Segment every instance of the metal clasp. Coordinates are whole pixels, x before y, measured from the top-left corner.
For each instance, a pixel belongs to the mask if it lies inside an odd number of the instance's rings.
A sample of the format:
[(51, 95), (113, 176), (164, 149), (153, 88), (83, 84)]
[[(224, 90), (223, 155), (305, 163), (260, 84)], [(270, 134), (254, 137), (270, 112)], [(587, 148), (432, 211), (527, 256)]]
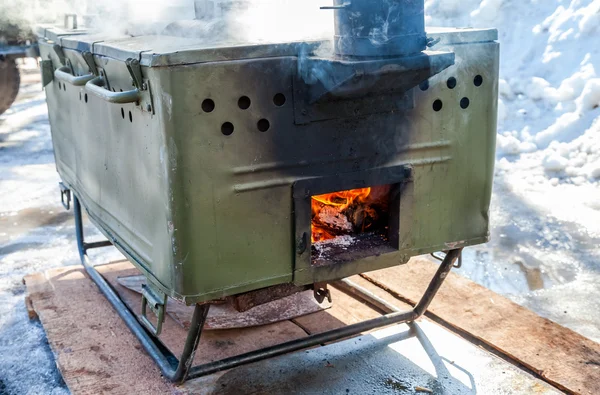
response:
[(332, 304), (332, 300), (330, 291), (328, 288), (327, 283), (315, 283), (313, 287), (314, 291), (314, 296), (317, 301), (320, 305), (327, 297), (328, 302)]
[[(458, 257), (457, 262), (452, 266), (455, 268), (461, 268), (462, 264), (462, 249)], [(430, 255), (437, 260), (442, 261), (446, 257), (440, 257), (435, 254), (436, 253), (431, 253)]]
[(71, 192), (69, 188), (62, 182), (59, 182), (59, 186), (61, 195), (61, 202), (63, 206), (66, 210), (70, 210), (71, 196)]
[[(167, 295), (159, 291), (152, 288), (147, 284), (142, 284), (142, 299), (141, 322), (146, 328), (156, 336), (159, 336), (162, 330), (162, 325), (164, 321), (167, 301)], [(147, 307), (149, 306), (151, 311), (157, 316), (157, 324), (155, 325), (147, 318)]]

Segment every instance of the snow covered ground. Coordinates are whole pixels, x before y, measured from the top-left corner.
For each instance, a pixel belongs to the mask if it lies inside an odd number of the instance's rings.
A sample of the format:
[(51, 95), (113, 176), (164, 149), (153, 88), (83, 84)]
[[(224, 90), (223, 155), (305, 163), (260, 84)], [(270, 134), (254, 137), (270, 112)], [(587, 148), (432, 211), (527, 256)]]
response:
[[(427, 0), (427, 25), (493, 27), (499, 28), (501, 47), (501, 70), (497, 165), (492, 206), (492, 240), (489, 244), (466, 249), (463, 267), (458, 272), (531, 309), (596, 341), (600, 341), (600, 196), (600, 77), (600, 0)], [(78, 264), (71, 215), (60, 206), (46, 107), (34, 64), (25, 65), (24, 80), (18, 101), (0, 120), (0, 393), (68, 393), (54, 367), (54, 362), (40, 325), (28, 320), (24, 302), (23, 275), (62, 265)]]
[[(38, 322), (29, 320), (24, 302), (25, 288), (22, 282), (24, 276), (58, 266), (79, 264), (75, 242), (73, 217), (72, 212), (66, 212), (61, 205), (57, 187), (59, 180), (55, 168), (45, 96), (41, 89), (39, 70), (35, 61), (28, 61), (22, 68), (22, 84), (17, 100), (9, 110), (0, 117), (0, 394), (65, 394), (69, 392), (55, 366), (54, 358), (48, 344), (42, 327)], [(98, 260), (113, 259), (119, 256), (117, 252), (105, 250)], [(99, 234), (94, 228), (88, 226), (85, 233), (93, 236)]]
[(600, 341), (600, 77), (600, 0), (428, 0), (426, 4), (427, 24), (445, 26), (497, 27), (499, 31), (501, 50), (499, 113), (496, 172), (492, 205), (492, 243), (466, 250), (464, 266), (460, 273), (521, 304), (596, 341)]

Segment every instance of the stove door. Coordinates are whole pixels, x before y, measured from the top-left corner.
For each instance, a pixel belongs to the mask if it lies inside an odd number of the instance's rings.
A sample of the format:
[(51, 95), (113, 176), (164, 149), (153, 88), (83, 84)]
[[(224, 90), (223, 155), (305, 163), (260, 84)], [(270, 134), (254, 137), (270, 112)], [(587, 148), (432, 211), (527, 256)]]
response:
[[(410, 194), (412, 183), (412, 168), (408, 165), (397, 166), (302, 180), (294, 183), (293, 188), (295, 231), (295, 256), (294, 283), (301, 285), (333, 280), (364, 272), (405, 263), (409, 258), (400, 252), (400, 231), (403, 227), (400, 213), (403, 197)], [(385, 210), (378, 210), (377, 217), (387, 216), (377, 229), (366, 229), (353, 219), (370, 210), (375, 211), (372, 206), (358, 202), (345, 204), (343, 197), (352, 191), (359, 190), (363, 193), (375, 193), (384, 190), (386, 195), (376, 200), (384, 199)], [(320, 196), (332, 195), (329, 210), (334, 212), (332, 222), (343, 222), (349, 225), (331, 226), (335, 228), (326, 240), (317, 241), (315, 235), (323, 221), (319, 222), (315, 208), (327, 205)], [(370, 201), (365, 197), (364, 202)]]

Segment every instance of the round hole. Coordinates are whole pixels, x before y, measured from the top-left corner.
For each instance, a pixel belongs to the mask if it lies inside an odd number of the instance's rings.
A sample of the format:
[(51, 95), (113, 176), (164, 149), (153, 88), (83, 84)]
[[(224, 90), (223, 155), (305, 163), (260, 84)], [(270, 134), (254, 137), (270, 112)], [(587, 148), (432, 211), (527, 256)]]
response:
[(443, 105), (442, 101), (440, 99), (436, 99), (433, 103), (433, 110), (437, 112), (441, 110)]
[(215, 108), (215, 104), (213, 100), (209, 99), (205, 99), (202, 103), (201, 106), (203, 111), (207, 113), (208, 113), (212, 112)]
[(258, 121), (257, 126), (259, 131), (264, 132), (268, 131), (270, 127), (270, 124), (268, 120), (266, 119), (262, 119)]
[(480, 75), (476, 75), (474, 78), (474, 85), (478, 87), (482, 85), (483, 81), (483, 77)]
[(87, 92), (84, 96), (84, 100), (86, 104), (88, 101), (88, 97)]
[(110, 89), (113, 90), (111, 91), (115, 92), (115, 88), (114, 87)]
[(80, 91), (79, 94), (79, 100), (81, 100), (82, 96)]
[(470, 101), (467, 97), (463, 97), (460, 102), (460, 107), (463, 109), (465, 109), (469, 107)]
[(419, 89), (420, 87), (421, 91), (425, 91), (428, 90), (429, 86), (429, 80), (426, 80), (419, 84)]
[(222, 124), (221, 129), (222, 134), (228, 136), (232, 134), (234, 130), (234, 126), (233, 124), (229, 122), (226, 122)]
[(238, 107), (243, 110), (245, 110), (249, 108), (251, 104), (251, 102), (250, 98), (246, 96), (243, 96), (239, 98), (238, 103)]
[(66, 84), (63, 83), (63, 90), (66, 91)]
[(123, 108), (121, 108), (121, 114), (123, 119), (125, 119), (125, 113)]
[(286, 99), (285, 95), (281, 93), (277, 93), (273, 98), (273, 101), (276, 106), (280, 107), (284, 105), (286, 101)]
[(58, 86), (59, 90), (62, 89), (61, 82), (58, 82)]
[(456, 87), (457, 83), (457, 82), (456, 78), (452, 77), (450, 77), (447, 81), (447, 87), (450, 89), (454, 89)]
[(130, 122), (132, 122), (132, 114), (130, 110), (129, 113), (128, 112)]

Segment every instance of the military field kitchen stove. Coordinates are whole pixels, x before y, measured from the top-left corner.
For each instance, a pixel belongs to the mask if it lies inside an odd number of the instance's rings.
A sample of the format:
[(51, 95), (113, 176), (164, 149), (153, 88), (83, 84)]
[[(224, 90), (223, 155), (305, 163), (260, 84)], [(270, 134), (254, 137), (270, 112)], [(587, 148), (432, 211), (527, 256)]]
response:
[[(216, 18), (226, 2), (196, 1), (196, 20), (176, 21), (159, 35), (118, 36), (81, 29), (38, 27), (43, 82), (46, 92), (57, 169), (61, 178), (61, 197), (66, 208), (74, 207), (79, 253), (87, 271), (168, 379), (179, 381), (331, 341), (393, 323), (413, 321), (422, 314), (465, 247), (487, 242), (495, 149), (499, 47), (495, 29), (424, 29), (423, 0), (336, 1), (319, 12), (331, 13), (336, 36), (324, 41), (231, 44), (200, 28), (207, 18)], [(444, 251), (446, 255), (419, 304), (411, 311), (394, 313), (346, 327), (199, 366), (191, 366), (211, 302), (231, 302), (240, 310), (312, 288), (318, 301), (329, 297), (326, 284), (352, 275), (405, 263), (414, 255)], [(113, 244), (145, 275), (141, 319), (128, 309), (89, 261), (87, 250)], [(177, 360), (159, 340), (167, 302), (196, 306), (183, 353)], [(82, 224), (82, 210), (107, 238), (98, 242), (85, 241)]]

